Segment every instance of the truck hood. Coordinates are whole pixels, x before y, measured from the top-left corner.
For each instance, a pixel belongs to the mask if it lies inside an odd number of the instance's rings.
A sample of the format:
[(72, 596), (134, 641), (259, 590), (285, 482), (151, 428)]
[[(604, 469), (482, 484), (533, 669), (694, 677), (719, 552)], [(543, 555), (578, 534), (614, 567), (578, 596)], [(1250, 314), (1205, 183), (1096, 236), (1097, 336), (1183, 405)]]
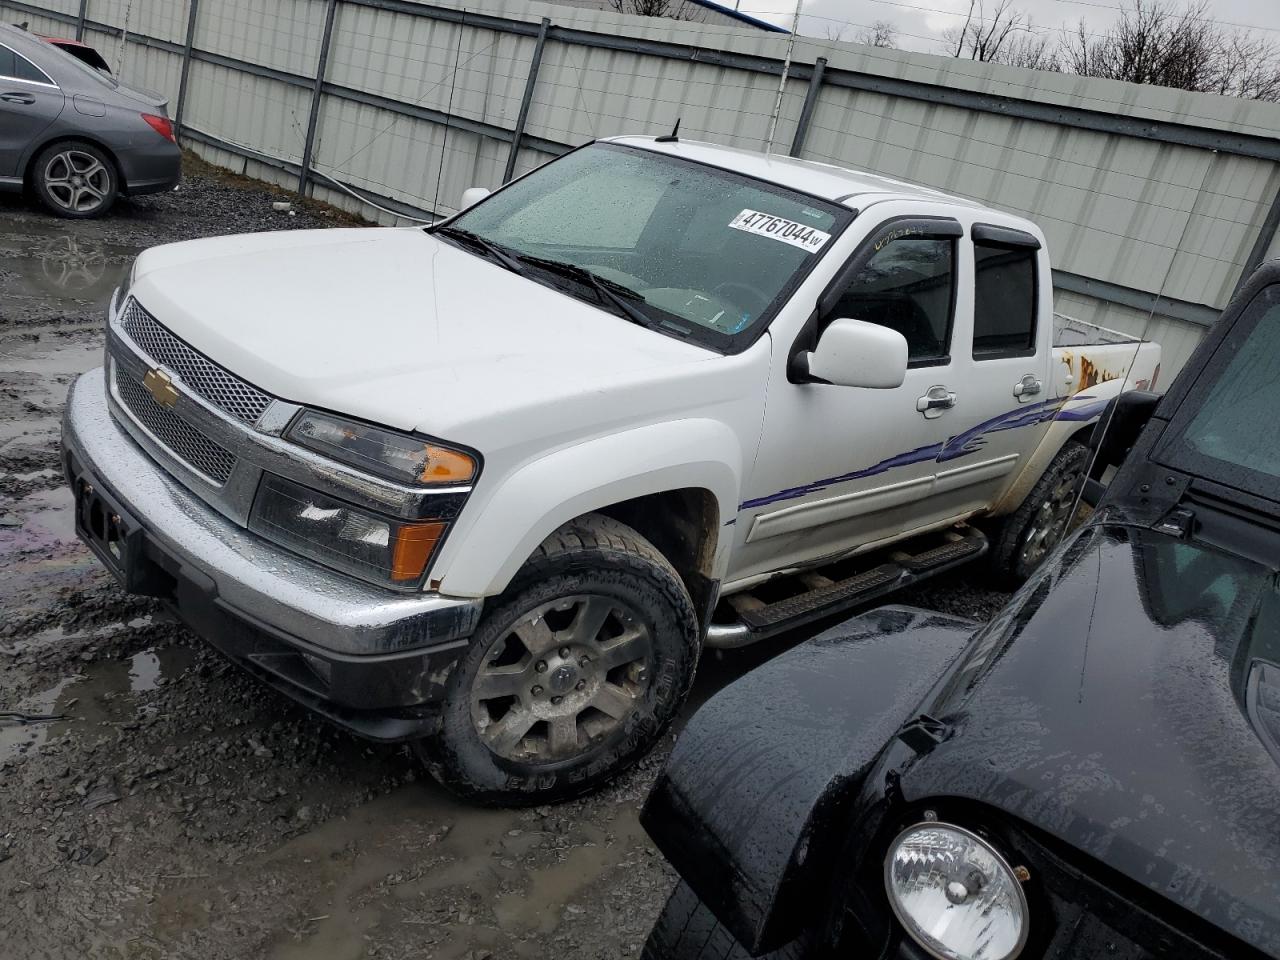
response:
[(1136, 527), (1087, 527), (1046, 573), (975, 639), (939, 697), (924, 709), (951, 724), (955, 733), (903, 774), (903, 790), (908, 799), (954, 795), (990, 804), (1074, 846), (1271, 956), (1280, 956), (1280, 774), (1276, 756), (1280, 695), (1274, 663), (1280, 661), (1280, 611), (1272, 571), (1233, 556)]
[[(214, 360), (256, 386), (283, 399), (332, 410), (401, 429), (414, 429), (463, 443), (483, 444), (482, 429), (515, 410), (557, 418), (569, 403), (589, 406), (604, 390), (641, 390), (664, 372), (716, 359), (718, 354), (632, 324), (597, 307), (517, 275), (416, 229), (381, 228), (278, 232), (206, 239), (153, 248), (140, 256), (132, 293), (168, 329)], [(649, 389), (651, 405), (661, 406), (660, 392)]]

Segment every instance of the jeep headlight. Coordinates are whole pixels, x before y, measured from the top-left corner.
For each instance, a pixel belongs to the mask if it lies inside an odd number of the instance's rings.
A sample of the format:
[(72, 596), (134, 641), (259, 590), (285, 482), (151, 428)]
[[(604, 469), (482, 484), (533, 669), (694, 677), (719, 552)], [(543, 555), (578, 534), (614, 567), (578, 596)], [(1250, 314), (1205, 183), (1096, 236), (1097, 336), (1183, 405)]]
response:
[(249, 528), (276, 543), (324, 565), (364, 579), (390, 586), (411, 587), (418, 585), (448, 524), (442, 521), (405, 522), (378, 515), (271, 474), (264, 474), (250, 515)]
[(318, 453), (376, 475), (413, 485), (455, 484), (472, 481), (476, 472), (476, 460), (468, 453), (405, 433), (393, 431), (314, 411), (305, 410), (296, 417), (286, 433), (288, 439)]
[(1028, 929), (1028, 906), (1021, 886), (1005, 859), (982, 838), (963, 828), (929, 821), (906, 829), (892, 842), (885, 862), (885, 885), (891, 907), (910, 937), (932, 956), (941, 960), (1013, 960), (1026, 944)]

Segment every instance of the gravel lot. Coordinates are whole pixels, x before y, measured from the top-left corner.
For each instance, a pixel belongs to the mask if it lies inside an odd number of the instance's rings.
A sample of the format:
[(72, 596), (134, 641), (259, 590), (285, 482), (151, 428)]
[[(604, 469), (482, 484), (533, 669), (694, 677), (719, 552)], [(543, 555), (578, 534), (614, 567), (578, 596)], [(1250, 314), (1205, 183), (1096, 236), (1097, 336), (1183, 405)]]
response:
[[(0, 723), (0, 958), (165, 957), (380, 958), (635, 957), (674, 877), (637, 825), (637, 808), (662, 761), (663, 748), (601, 795), (568, 804), (514, 812), (469, 809), (420, 776), (405, 749), (371, 746), (335, 730), (247, 679), (148, 602), (124, 595), (75, 539), (57, 457), (58, 418), (70, 380), (100, 363), (102, 309), (135, 252), (155, 244), (224, 233), (326, 226), (344, 219), (317, 206), (289, 215), (271, 211), (272, 190), (193, 165), (179, 192), (120, 204), (106, 220), (69, 224), (0, 195), (0, 611), (0, 711), (64, 714), (70, 719), (26, 726)], [(954, 576), (915, 591), (908, 601), (977, 617), (988, 617), (1005, 599)], [(802, 635), (757, 649), (706, 659), (695, 702)]]

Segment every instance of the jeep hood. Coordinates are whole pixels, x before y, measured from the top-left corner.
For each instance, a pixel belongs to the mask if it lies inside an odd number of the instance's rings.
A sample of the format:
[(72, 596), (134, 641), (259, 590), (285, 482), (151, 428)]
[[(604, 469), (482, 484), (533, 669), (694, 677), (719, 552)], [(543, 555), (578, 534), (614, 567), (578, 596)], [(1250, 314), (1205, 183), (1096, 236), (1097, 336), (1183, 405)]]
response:
[(1269, 955), (1280, 956), (1280, 781), (1275, 742), (1280, 729), (1280, 680), (1272, 663), (1280, 662), (1280, 613), (1273, 571), (1227, 554), (1138, 528), (1096, 526), (1087, 528), (1044, 574), (976, 639), (927, 713), (951, 723), (954, 734), (903, 773), (905, 797), (962, 796), (996, 807), (1059, 838)]
[(419, 229), (382, 228), (283, 232), (204, 239), (154, 248), (140, 257), (132, 293), (169, 330), (247, 381), (283, 399), (328, 409), (401, 429), (415, 429), (454, 441), (484, 445), (483, 428), (512, 412), (564, 419), (566, 405), (596, 406), (603, 391), (644, 391), (652, 407), (664, 404), (652, 381), (720, 357), (710, 350), (651, 331), (438, 240)]

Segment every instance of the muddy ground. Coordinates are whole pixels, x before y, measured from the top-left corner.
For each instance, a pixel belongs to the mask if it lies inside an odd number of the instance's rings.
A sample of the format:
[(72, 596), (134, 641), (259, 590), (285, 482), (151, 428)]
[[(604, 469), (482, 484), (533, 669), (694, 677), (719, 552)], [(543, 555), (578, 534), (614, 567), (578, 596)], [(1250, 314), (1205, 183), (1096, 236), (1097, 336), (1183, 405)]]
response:
[[(0, 720), (0, 958), (311, 958), (633, 958), (673, 882), (673, 873), (637, 826), (637, 811), (670, 743), (605, 792), (574, 803), (513, 812), (470, 809), (421, 776), (405, 748), (373, 746), (337, 731), (240, 674), (150, 603), (124, 594), (75, 539), (57, 457), (58, 420), (69, 381), (100, 362), (102, 310), (137, 250), (160, 243), (233, 232), (327, 226), (342, 220), (331, 211), (311, 206), (292, 216), (271, 211), (272, 190), (194, 166), (178, 192), (121, 204), (104, 221), (58, 221), (12, 197), (0, 195), (0, 709), (68, 718), (24, 726)], [(987, 617), (1005, 599), (954, 576), (915, 593), (910, 600), (975, 617)], [(695, 706), (729, 680), (802, 636), (790, 636), (761, 649), (709, 657), (697, 684)]]

